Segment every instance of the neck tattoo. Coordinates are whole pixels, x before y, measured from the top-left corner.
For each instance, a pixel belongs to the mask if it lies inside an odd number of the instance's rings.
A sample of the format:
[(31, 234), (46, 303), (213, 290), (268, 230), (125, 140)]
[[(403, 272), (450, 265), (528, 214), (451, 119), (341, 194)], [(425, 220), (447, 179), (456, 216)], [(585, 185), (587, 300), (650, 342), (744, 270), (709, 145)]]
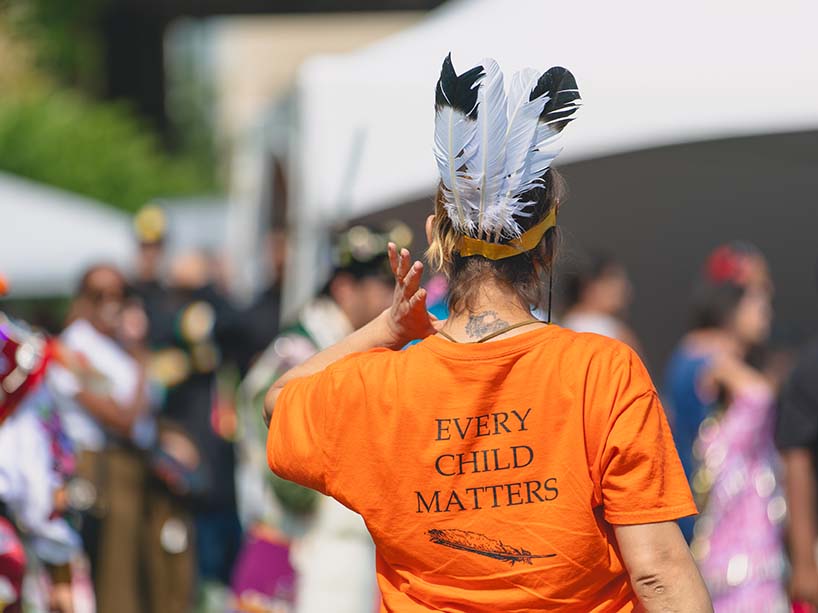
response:
[(497, 311), (484, 311), (484, 312), (469, 315), (468, 323), (466, 324), (465, 331), (468, 336), (472, 338), (479, 338), (491, 333), (507, 327), (509, 324), (498, 316)]

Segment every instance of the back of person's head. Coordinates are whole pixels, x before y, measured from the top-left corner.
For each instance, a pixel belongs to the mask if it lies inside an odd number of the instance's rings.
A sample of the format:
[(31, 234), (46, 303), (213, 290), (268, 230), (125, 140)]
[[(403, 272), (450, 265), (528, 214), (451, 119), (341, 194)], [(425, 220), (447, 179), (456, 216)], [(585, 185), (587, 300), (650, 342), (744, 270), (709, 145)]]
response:
[(435, 153), (441, 178), (436, 197), (434, 214), (427, 224), (430, 244), (426, 257), (434, 270), (445, 274), (449, 281), (449, 306), (454, 313), (473, 309), (485, 283), (492, 283), (508, 291), (511, 299), (526, 307), (543, 304), (545, 287), (543, 276), (551, 269), (558, 240), (556, 214), (565, 194), (564, 180), (550, 165), (561, 149), (557, 144), (561, 133), (579, 106), (580, 98), (573, 74), (558, 66), (543, 73), (528, 68), (514, 75), (507, 92), (498, 65), (491, 58), (458, 76), (449, 56), (444, 61), (436, 92)]
[[(427, 258), (435, 270), (443, 273), (449, 281), (449, 306), (454, 311), (471, 310), (480, 293), (480, 284), (489, 279), (509, 289), (521, 303), (532, 306), (539, 306), (544, 302), (547, 285), (544, 281), (544, 276), (552, 267), (559, 241), (559, 229), (555, 226), (548, 229), (532, 249), (507, 258), (493, 260), (481, 255), (462, 256), (458, 249), (459, 241), (463, 235), (454, 228), (444, 208), (443, 192), (444, 188), (439, 186), (435, 203), (435, 214), (431, 229), (431, 239), (427, 254)], [(543, 186), (532, 189), (524, 195), (534, 204), (530, 209), (530, 216), (520, 218), (518, 223), (523, 232), (529, 230), (553, 211), (557, 211), (566, 191), (566, 185), (561, 175), (554, 169), (549, 169), (543, 178)]]
[(598, 282), (606, 280), (612, 277), (620, 277), (627, 281), (624, 267), (617, 257), (610, 251), (602, 250), (591, 250), (587, 256), (577, 261), (575, 268), (565, 275), (562, 283), (564, 308), (568, 311), (582, 302), (588, 289)]
[(709, 281), (699, 281), (694, 288), (692, 296), (691, 323), (691, 329), (705, 329), (724, 328), (728, 326), (734, 314), (746, 291), (746, 287), (730, 282), (725, 282), (717, 284)]
[(355, 328), (364, 325), (390, 305), (395, 281), (389, 263), (387, 246), (390, 241), (402, 248), (411, 246), (412, 234), (407, 225), (397, 222), (392, 222), (380, 226), (359, 224), (337, 232), (334, 238), (332, 251), (333, 269), (330, 277), (321, 293), (331, 298), (344, 312)]
[(691, 328), (695, 330), (718, 329), (734, 333), (743, 342), (752, 345), (762, 342), (770, 332), (772, 283), (769, 277), (769, 270), (762, 252), (750, 243), (736, 241), (721, 246), (714, 250), (707, 259), (703, 272), (694, 289), (692, 296)]

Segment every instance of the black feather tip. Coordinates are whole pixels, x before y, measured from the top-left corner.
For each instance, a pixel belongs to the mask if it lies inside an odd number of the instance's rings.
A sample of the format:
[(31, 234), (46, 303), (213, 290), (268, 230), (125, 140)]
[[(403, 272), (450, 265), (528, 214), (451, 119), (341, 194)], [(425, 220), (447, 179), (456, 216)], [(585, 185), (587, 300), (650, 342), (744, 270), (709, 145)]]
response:
[(450, 106), (466, 115), (473, 120), (477, 118), (477, 109), (478, 83), (485, 74), (483, 66), (479, 65), (457, 76), (451, 60), (450, 52), (443, 61), (440, 77), (436, 86), (435, 107), (438, 112), (442, 107)]
[(546, 93), (549, 98), (540, 117), (540, 121), (549, 123), (555, 130), (560, 131), (573, 119), (572, 115), (576, 112), (579, 105), (580, 96), (575, 78), (570, 71), (562, 67), (552, 67), (541, 76), (530, 96), (530, 101)]

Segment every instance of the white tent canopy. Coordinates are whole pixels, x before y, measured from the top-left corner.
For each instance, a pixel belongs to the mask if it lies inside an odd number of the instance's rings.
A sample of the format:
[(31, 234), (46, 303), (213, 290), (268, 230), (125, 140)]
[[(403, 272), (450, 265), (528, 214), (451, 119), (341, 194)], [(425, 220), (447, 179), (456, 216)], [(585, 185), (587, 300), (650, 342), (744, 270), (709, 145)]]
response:
[(434, 87), (443, 57), (451, 50), (456, 70), (466, 70), (487, 56), (496, 58), (506, 74), (529, 65), (543, 70), (553, 65), (565, 65), (576, 75), (585, 104), (578, 119), (567, 132), (562, 163), (653, 146), (747, 134), (788, 131), (818, 126), (818, 40), (813, 31), (818, 19), (818, 4), (805, 0), (785, 0), (775, 3), (740, 0), (695, 1), (673, 4), (636, 0), (613, 3), (530, 0), (459, 0), (443, 6), (420, 25), (353, 54), (314, 57), (301, 68), (298, 82), (299, 196), (312, 213), (359, 214), (427, 192), (436, 179), (432, 150)]
[(310, 290), (304, 280), (314, 277), (318, 254), (308, 241), (317, 224), (346, 219), (431, 193), (437, 179), (432, 149), (434, 87), (443, 57), (450, 51), (458, 73), (488, 56), (496, 59), (506, 74), (529, 65), (543, 70), (553, 65), (564, 65), (574, 71), (585, 103), (577, 119), (567, 130), (561, 163), (669, 144), (818, 127), (818, 42), (813, 25), (818, 22), (818, 4), (807, 0), (785, 0), (775, 3), (740, 0), (696, 0), (673, 4), (636, 0), (617, 2), (522, 0), (453, 0), (433, 13), (421, 24), (354, 53), (313, 57), (301, 68), (296, 85), (297, 123), (292, 182), (294, 228), (300, 240), (290, 279), (300, 279), (296, 302)]
[(9, 280), (12, 297), (61, 294), (70, 292), (85, 267), (94, 263), (103, 262), (125, 265), (132, 259), (133, 240), (128, 216), (92, 200), (6, 174), (0, 173), (0, 257), (0, 272)]

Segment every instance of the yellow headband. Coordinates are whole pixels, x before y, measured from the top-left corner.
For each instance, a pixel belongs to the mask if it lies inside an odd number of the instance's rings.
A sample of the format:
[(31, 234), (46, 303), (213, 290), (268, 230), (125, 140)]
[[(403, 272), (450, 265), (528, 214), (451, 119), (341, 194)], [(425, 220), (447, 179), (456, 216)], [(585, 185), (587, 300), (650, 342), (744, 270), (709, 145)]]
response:
[(505, 244), (494, 243), (466, 236), (461, 237), (457, 249), (462, 257), (480, 255), (491, 260), (498, 260), (512, 257), (531, 250), (537, 246), (547, 230), (555, 226), (557, 218), (555, 206), (550, 213), (541, 221), (526, 231), (519, 237)]

